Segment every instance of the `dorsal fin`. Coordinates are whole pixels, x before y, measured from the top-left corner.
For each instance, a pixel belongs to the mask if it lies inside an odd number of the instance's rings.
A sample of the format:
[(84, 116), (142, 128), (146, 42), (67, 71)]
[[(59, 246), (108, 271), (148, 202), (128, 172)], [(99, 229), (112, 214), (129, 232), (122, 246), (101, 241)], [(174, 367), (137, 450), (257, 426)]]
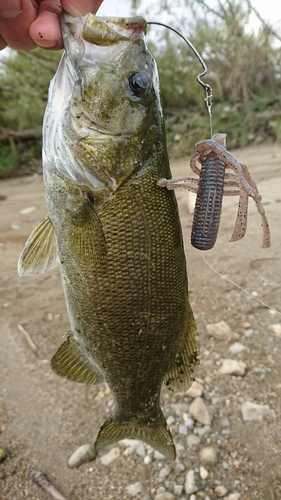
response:
[(54, 268), (58, 262), (58, 253), (57, 242), (53, 226), (48, 216), (46, 216), (34, 230), (33, 230), (26, 243), (23, 251), (20, 256), (18, 263), (18, 272), (19, 276), (24, 276), (40, 274), (44, 273)]
[(75, 340), (71, 332), (68, 332), (68, 338), (59, 348), (51, 361), (51, 367), (55, 373), (69, 380), (82, 383), (98, 384), (104, 381), (102, 375), (97, 372), (91, 363), (83, 353), (79, 345)]

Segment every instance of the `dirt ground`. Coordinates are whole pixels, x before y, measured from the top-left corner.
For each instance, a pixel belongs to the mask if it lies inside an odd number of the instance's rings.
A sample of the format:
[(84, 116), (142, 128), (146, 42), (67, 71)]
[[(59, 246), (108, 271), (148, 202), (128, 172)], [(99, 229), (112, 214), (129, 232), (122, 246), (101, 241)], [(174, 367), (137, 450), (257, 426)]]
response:
[[(109, 411), (112, 403), (110, 393), (102, 386), (87, 386), (73, 383), (60, 378), (51, 371), (49, 361), (62, 341), (62, 336), (68, 328), (68, 321), (58, 269), (37, 277), (18, 278), (17, 261), (25, 242), (31, 231), (46, 213), (41, 175), (0, 181), (0, 214), (0, 445), (8, 450), (8, 457), (0, 466), (0, 500), (17, 500), (22, 498), (47, 500), (50, 496), (31, 481), (28, 474), (29, 469), (42, 470), (67, 500), (129, 499), (128, 485), (140, 482), (143, 490), (134, 496), (135, 500), (154, 499), (161, 484), (171, 493), (178, 480), (172, 461), (166, 461), (172, 469), (166, 481), (160, 484), (158, 480), (160, 462), (155, 459), (147, 466), (143, 458), (135, 453), (125, 454), (121, 446), (121, 456), (106, 467), (99, 459), (72, 471), (67, 466), (67, 459), (78, 446), (92, 440)], [(191, 247), (189, 240), (192, 218), (187, 209), (187, 194), (181, 192), (178, 196), (185, 244), (189, 278), (190, 298), (199, 331), (202, 355), (198, 376), (205, 388), (204, 399), (214, 416), (207, 442), (218, 445), (220, 460), (193, 498), (216, 499), (215, 486), (222, 483), (230, 494), (234, 491), (240, 493), (240, 500), (257, 499), (265, 500), (281, 499), (281, 434), (280, 430), (281, 362), (281, 337), (271, 331), (268, 325), (281, 323), (280, 313), (266, 307), (217, 274), (204, 262), (201, 252)], [(281, 203), (281, 147), (274, 145), (259, 145), (234, 152), (238, 159), (246, 163), (262, 194), (272, 236), (271, 249), (260, 249), (262, 237), (261, 223), (254, 202), (250, 200), (247, 234), (243, 240), (235, 243), (228, 242), (232, 233), (237, 209), (238, 197), (228, 197), (223, 204), (223, 213), (219, 235), (215, 248), (203, 254), (215, 269), (276, 310), (281, 312), (280, 287), (281, 263), (280, 255), (281, 239), (280, 223)], [(222, 358), (238, 358), (228, 353), (228, 348), (235, 341), (241, 342), (246, 348), (239, 357), (248, 365), (245, 377), (235, 377), (218, 373)], [(268, 405), (275, 413), (275, 418), (258, 422), (243, 422), (240, 405), (246, 401)], [(178, 460), (184, 464), (183, 478), (188, 469), (199, 467), (198, 455), (204, 439), (196, 450), (187, 449), (185, 438), (180, 436), (175, 425), (175, 441), (181, 443)], [(216, 340), (207, 334), (206, 325), (222, 320), (228, 323), (232, 332), (232, 341), (228, 342)], [(174, 403), (190, 404), (191, 399), (183, 395), (163, 392), (163, 404), (166, 415)], [(173, 162), (173, 176), (186, 175), (189, 171), (187, 158)], [(219, 418), (223, 412), (229, 421), (229, 433), (222, 436)], [(33, 352), (18, 324), (28, 332), (38, 351)], [(228, 465), (223, 472), (221, 464), (223, 459)], [(190, 498), (183, 490), (180, 499)]]

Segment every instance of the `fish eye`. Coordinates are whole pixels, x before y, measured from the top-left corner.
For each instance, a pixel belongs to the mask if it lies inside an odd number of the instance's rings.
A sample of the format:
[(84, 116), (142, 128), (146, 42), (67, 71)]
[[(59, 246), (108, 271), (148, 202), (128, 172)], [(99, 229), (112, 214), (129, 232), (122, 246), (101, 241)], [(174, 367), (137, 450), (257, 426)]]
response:
[(133, 95), (137, 97), (141, 97), (145, 95), (148, 92), (149, 88), (149, 84), (147, 78), (145, 74), (136, 72), (137, 73), (132, 73), (128, 78), (129, 87)]

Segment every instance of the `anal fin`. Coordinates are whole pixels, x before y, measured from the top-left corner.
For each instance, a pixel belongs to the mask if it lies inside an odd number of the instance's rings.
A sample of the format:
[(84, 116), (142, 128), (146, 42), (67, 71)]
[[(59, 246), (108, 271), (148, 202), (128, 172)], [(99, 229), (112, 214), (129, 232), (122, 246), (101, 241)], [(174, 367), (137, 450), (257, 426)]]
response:
[(188, 319), (186, 327), (180, 339), (178, 350), (173, 363), (164, 378), (164, 384), (171, 390), (182, 392), (186, 391), (190, 386), (194, 379), (196, 369), (199, 363), (199, 346), (197, 330), (191, 307), (189, 304)]
[(18, 272), (19, 276), (24, 276), (40, 274), (44, 273), (54, 268), (58, 262), (58, 253), (57, 242), (53, 226), (48, 216), (46, 216), (34, 230), (33, 230), (26, 243), (23, 251), (20, 256), (18, 263)]
[(82, 383), (97, 384), (103, 382), (103, 378), (101, 374), (98, 373), (90, 362), (83, 353), (79, 345), (75, 340), (70, 331), (69, 334), (68, 339), (62, 344), (53, 357), (51, 361), (51, 367), (55, 373), (69, 380)]

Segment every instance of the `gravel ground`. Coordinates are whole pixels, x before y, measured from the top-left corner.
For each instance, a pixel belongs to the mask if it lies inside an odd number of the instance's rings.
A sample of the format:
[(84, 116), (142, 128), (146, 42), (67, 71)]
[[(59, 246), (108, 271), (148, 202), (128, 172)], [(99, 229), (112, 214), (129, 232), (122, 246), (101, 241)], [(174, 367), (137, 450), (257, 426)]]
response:
[[(68, 323), (58, 270), (33, 278), (18, 278), (16, 271), (17, 259), (31, 230), (46, 213), (41, 176), (28, 177), (0, 182), (1, 208), (0, 259), (1, 263), (0, 286), (0, 374), (0, 447), (8, 453), (0, 465), (0, 500), (36, 499), (46, 500), (52, 497), (30, 480), (29, 469), (41, 470), (67, 500), (112, 499), (159, 500), (213, 500), (219, 498), (231, 500), (268, 499), (281, 499), (281, 473), (280, 464), (281, 436), (279, 428), (281, 383), (281, 314), (254, 300), (253, 295), (280, 312), (280, 200), (281, 177), (280, 170), (281, 148), (276, 146), (259, 146), (235, 152), (238, 159), (245, 162), (258, 183), (271, 227), (272, 247), (266, 250), (260, 248), (262, 235), (259, 217), (251, 201), (247, 233), (243, 241), (229, 244), (238, 204), (236, 196), (225, 200), (219, 237), (215, 248), (203, 254), (215, 269), (248, 291), (251, 297), (214, 272), (204, 261), (201, 254), (190, 246), (189, 239), (192, 218), (187, 209), (189, 201), (187, 193), (178, 193), (189, 274), (190, 298), (199, 330), (201, 347), (201, 362), (195, 383), (187, 393), (173, 393), (163, 388), (163, 408), (177, 447), (177, 460), (169, 461), (140, 441), (126, 440), (104, 450), (95, 461), (74, 469), (67, 468), (67, 461), (77, 447), (93, 441), (99, 427), (111, 410), (112, 399), (109, 389), (104, 385), (86, 387), (58, 378), (50, 369), (49, 360), (60, 344)], [(174, 163), (174, 176), (187, 175), (188, 158)], [(19, 324), (27, 331), (36, 347), (32, 348)]]

